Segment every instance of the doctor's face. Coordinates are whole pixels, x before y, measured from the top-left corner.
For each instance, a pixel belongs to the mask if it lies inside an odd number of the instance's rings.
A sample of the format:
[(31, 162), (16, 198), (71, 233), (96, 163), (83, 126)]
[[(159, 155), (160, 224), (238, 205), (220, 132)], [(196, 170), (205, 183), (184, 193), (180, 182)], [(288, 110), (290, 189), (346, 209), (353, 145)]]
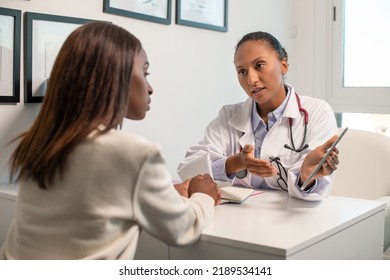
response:
[(277, 52), (268, 45), (266, 41), (260, 40), (249, 40), (240, 45), (236, 51), (234, 58), (234, 62), (239, 82), (242, 87), (250, 98), (260, 105), (267, 104), (277, 106), (284, 100), (286, 92), (284, 88), (283, 75), (287, 73), (288, 67), (287, 59), (280, 59)]
[(152, 88), (147, 80), (149, 64), (146, 53), (143, 48), (141, 51), (135, 55), (134, 60), (130, 83), (130, 89), (128, 101), (128, 110), (126, 118), (136, 120), (140, 120), (145, 118), (146, 112), (150, 109), (149, 105), (151, 101), (150, 95), (154, 92)]

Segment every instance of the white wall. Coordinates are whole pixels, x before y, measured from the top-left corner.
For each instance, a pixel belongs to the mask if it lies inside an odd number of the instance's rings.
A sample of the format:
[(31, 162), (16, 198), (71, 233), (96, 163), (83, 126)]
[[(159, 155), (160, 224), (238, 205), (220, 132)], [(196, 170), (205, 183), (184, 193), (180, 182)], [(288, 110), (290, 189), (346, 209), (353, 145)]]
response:
[[(165, 25), (102, 13), (102, 0), (34, 0), (30, 1), (16, 0), (0, 0), (0, 6), (32, 12), (96, 19), (110, 21), (127, 29), (141, 40), (149, 58), (151, 75), (149, 80), (154, 89), (150, 111), (144, 121), (125, 121), (123, 129), (144, 135), (151, 140), (160, 143), (167, 160), (168, 167), (173, 177), (177, 179), (176, 168), (188, 147), (201, 139), (206, 124), (215, 117), (221, 105), (245, 100), (246, 96), (238, 84), (233, 64), (234, 46), (241, 37), (248, 32), (259, 30), (268, 31), (277, 37), (286, 48), (290, 58), (290, 71), (286, 81), (294, 84), (298, 92), (305, 95), (317, 95), (314, 89), (314, 46), (317, 27), (313, 26), (315, 5), (309, 0), (230, 0), (228, 10), (228, 32), (224, 33), (179, 25), (175, 24), (175, 0), (172, 6), (172, 25)], [(0, 183), (7, 182), (7, 163), (12, 147), (5, 149), (5, 144), (18, 133), (30, 127), (40, 107), (40, 104), (23, 104), (23, 83), (21, 89), (21, 103), (14, 105), (0, 104)], [(21, 78), (23, 82), (23, 64)]]

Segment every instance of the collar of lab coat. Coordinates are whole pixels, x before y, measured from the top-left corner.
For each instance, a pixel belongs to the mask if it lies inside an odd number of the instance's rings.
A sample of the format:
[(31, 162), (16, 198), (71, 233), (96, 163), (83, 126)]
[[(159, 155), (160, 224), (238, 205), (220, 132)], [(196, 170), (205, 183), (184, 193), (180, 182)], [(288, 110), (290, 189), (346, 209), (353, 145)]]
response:
[[(234, 116), (229, 120), (229, 125), (243, 133), (243, 135), (241, 139), (243, 143), (248, 143), (248, 140), (253, 138), (253, 131), (251, 123), (251, 116), (253, 101), (250, 97), (244, 102), (243, 102), (238, 110)], [(298, 118), (302, 115), (299, 110), (295, 94), (294, 88), (290, 85), (286, 84), (289, 90), (288, 99), (285, 109), (281, 117), (278, 121), (279, 125), (283, 118)]]
[[(279, 122), (281, 122), (283, 118), (292, 118), (292, 119), (301, 117), (301, 113), (299, 110), (299, 109), (296, 97), (296, 93), (294, 89), (291, 85), (286, 84), (286, 85), (289, 89), (289, 93), (291, 93), (286, 97), (290, 99), (288, 99), (285, 109), (282, 115), (282, 118), (280, 118)], [(301, 105), (303, 106), (302, 102), (301, 100)]]
[(235, 129), (242, 132), (242, 137), (238, 140), (242, 148), (245, 144), (250, 143), (254, 145), (254, 138), (252, 126), (251, 122), (251, 118), (252, 106), (253, 102), (251, 98), (249, 98), (244, 102), (243, 102), (238, 110), (234, 116), (230, 119), (229, 124), (231, 126)]
[(253, 102), (251, 98), (249, 98), (244, 102), (242, 103), (240, 107), (237, 111), (235, 115), (230, 119), (229, 124), (230, 125), (234, 128), (245, 133), (247, 133), (252, 130), (251, 119), (251, 117)]

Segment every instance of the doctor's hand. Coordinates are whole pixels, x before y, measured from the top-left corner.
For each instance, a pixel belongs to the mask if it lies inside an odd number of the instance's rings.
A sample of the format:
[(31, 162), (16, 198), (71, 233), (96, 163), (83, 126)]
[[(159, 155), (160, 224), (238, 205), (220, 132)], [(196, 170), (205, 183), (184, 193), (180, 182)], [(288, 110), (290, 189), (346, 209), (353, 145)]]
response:
[[(302, 165), (301, 170), (300, 185), (309, 177), (311, 173), (317, 166), (321, 160), (325, 155), (327, 151), (337, 139), (339, 136), (335, 135), (322, 145), (318, 147), (309, 153), (305, 158)], [(314, 177), (313, 181), (309, 183), (310, 187), (314, 182), (314, 180), (331, 174), (336, 170), (339, 163), (338, 155), (339, 151), (336, 146), (335, 148), (325, 162), (321, 168)]]
[(189, 197), (194, 193), (199, 192), (204, 193), (210, 196), (214, 199), (215, 203), (215, 205), (219, 204), (219, 203), (221, 199), (221, 194), (217, 185), (210, 175), (209, 174), (206, 174), (202, 175), (198, 175), (192, 178), (189, 183), (188, 193)]
[(254, 157), (254, 146), (252, 145), (246, 144), (248, 145), (245, 145), (240, 153), (240, 157), (243, 164), (247, 170), (249, 172), (258, 176), (265, 177), (269, 177), (274, 176), (278, 173), (276, 169), (269, 161), (258, 159)]
[(229, 175), (234, 173), (238, 173), (240, 171), (245, 169), (249, 172), (256, 175), (263, 177), (271, 177), (277, 175), (277, 170), (269, 161), (258, 159), (254, 157), (254, 146), (248, 144), (243, 147), (241, 152), (228, 158), (226, 162), (226, 173)]

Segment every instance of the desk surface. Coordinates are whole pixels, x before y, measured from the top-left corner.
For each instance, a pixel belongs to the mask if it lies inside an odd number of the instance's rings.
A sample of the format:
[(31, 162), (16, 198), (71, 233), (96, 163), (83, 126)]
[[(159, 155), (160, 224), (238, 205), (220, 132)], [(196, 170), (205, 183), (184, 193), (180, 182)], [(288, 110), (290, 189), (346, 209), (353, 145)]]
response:
[(212, 223), (203, 232), (201, 240), (223, 245), (264, 252), (276, 255), (291, 255), (366, 218), (384, 210), (385, 205), (382, 201), (364, 200), (344, 197), (330, 196), (321, 202), (310, 202), (288, 197), (287, 193), (279, 191), (268, 191), (251, 197), (241, 204), (225, 204), (217, 206), (215, 216)]
[[(224, 204), (216, 207), (215, 216), (212, 222), (202, 233), (201, 240), (228, 247), (233, 247), (266, 253), (278, 256), (290, 256), (356, 224), (385, 210), (385, 203), (382, 201), (330, 196), (320, 202), (309, 202), (290, 197), (283, 191), (267, 191), (249, 198), (241, 204)], [(0, 185), (0, 197), (12, 200), (16, 200), (17, 189), (16, 185)], [(152, 248), (151, 256), (155, 257), (153, 253), (156, 248)]]
[(16, 200), (17, 190), (17, 185), (15, 184), (9, 184), (5, 185), (0, 185), (0, 197), (8, 199)]

